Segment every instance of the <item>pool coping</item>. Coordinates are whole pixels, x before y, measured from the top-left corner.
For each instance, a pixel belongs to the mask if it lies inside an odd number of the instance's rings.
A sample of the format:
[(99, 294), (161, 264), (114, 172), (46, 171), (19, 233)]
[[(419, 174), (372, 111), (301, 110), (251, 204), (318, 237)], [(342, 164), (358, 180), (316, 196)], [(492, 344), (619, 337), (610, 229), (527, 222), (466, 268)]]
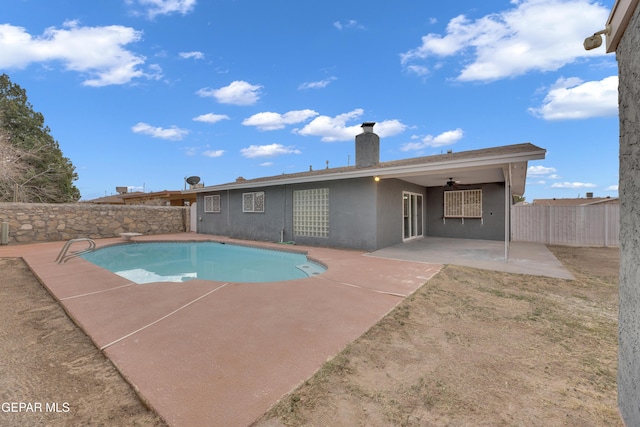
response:
[[(53, 262), (64, 242), (0, 247), (0, 256), (20, 256), (69, 315), (104, 353), (149, 406), (171, 425), (250, 425), (284, 395), (310, 376), (329, 359), (358, 337), (439, 271), (441, 264), (368, 257), (364, 251), (298, 246), (293, 250), (306, 252), (307, 256), (326, 265), (329, 269), (323, 274), (281, 282), (257, 283), (213, 282), (195, 279), (184, 283), (159, 283), (138, 285), (79, 258), (74, 258), (63, 264)], [(218, 236), (180, 233), (178, 234), (136, 237), (134, 242), (166, 240), (205, 240), (247, 245), (267, 249), (284, 248), (278, 243), (250, 242)], [(96, 239), (97, 247), (117, 244), (121, 239)]]

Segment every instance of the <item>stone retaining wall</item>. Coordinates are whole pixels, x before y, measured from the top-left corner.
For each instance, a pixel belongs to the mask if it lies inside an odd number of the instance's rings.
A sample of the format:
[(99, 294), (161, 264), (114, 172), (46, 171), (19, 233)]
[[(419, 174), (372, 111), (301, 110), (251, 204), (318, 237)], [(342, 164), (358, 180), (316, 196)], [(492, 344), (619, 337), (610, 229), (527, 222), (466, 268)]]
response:
[(24, 243), (54, 241), (64, 241), (78, 237), (98, 238), (115, 237), (124, 232), (133, 232), (145, 234), (160, 234), (189, 231), (189, 209), (185, 207), (167, 207), (136, 205), (97, 205), (81, 203), (71, 204), (9, 203), (0, 203), (0, 223), (5, 222), (9, 223), (9, 243)]

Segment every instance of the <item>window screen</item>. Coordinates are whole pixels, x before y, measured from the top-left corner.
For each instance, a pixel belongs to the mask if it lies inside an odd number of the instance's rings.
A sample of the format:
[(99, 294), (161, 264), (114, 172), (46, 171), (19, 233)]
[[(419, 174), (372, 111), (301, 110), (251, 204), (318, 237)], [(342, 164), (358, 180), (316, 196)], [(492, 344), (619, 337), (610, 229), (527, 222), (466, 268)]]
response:
[(445, 191), (444, 196), (444, 217), (463, 218), (482, 218), (482, 189), (476, 189), (474, 190)]
[(243, 193), (243, 212), (254, 212), (259, 213), (264, 212), (265, 208), (265, 197), (264, 192), (253, 192), (251, 193)]
[(204, 196), (204, 213), (219, 213), (221, 210), (221, 195), (210, 195), (208, 196)]

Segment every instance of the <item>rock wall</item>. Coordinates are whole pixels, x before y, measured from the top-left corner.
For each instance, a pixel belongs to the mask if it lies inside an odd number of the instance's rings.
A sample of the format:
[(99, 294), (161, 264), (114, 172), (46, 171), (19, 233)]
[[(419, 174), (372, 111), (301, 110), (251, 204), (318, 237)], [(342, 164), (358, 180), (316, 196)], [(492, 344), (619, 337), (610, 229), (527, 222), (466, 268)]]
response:
[(189, 231), (189, 210), (185, 207), (167, 207), (136, 205), (96, 205), (80, 203), (72, 204), (8, 203), (0, 203), (0, 223), (5, 222), (9, 223), (9, 243), (25, 243), (67, 240), (80, 237), (97, 238), (116, 237), (123, 232), (135, 232), (145, 234), (159, 234)]
[(620, 161), (620, 176), (619, 191), (621, 207), (620, 218), (620, 292), (619, 337), (618, 393), (619, 407), (623, 418), (627, 426), (640, 426), (640, 262), (640, 185), (640, 57), (637, 50), (640, 45), (640, 7), (636, 7), (635, 12), (616, 50), (619, 68)]

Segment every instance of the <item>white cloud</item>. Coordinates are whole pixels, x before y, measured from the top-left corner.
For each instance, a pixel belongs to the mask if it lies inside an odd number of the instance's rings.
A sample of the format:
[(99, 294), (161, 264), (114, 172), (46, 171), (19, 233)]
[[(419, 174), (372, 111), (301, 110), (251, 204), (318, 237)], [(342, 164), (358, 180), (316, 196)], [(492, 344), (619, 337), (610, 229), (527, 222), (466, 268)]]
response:
[(299, 90), (312, 89), (317, 89), (324, 88), (337, 79), (337, 78), (332, 76), (325, 79), (319, 81), (302, 83), (298, 88)]
[(359, 24), (357, 20), (349, 20), (344, 22), (338, 21), (333, 22), (333, 26), (339, 30), (348, 29), (365, 29), (364, 25)]
[(180, 51), (179, 56), (184, 59), (191, 59), (189, 58), (198, 59), (204, 59), (204, 57), (205, 57), (203, 53), (198, 51), (192, 51), (190, 52), (181, 52)]
[(207, 113), (193, 118), (194, 121), (209, 123), (213, 124), (223, 120), (230, 120), (229, 116), (225, 115), (211, 113)]
[(406, 68), (408, 71), (419, 76), (425, 76), (431, 73), (428, 67), (421, 65), (407, 65)]
[(268, 145), (251, 145), (250, 147), (241, 149), (240, 151), (243, 156), (248, 158), (265, 157), (270, 157), (283, 154), (301, 154), (300, 150), (296, 149), (292, 146), (286, 147), (280, 144), (275, 143)]
[(606, 191), (617, 191), (615, 192), (619, 191), (619, 187), (618, 184), (614, 184), (616, 185), (612, 185), (606, 188)]
[[(455, 56), (460, 58), (462, 70), (456, 79), (463, 81), (487, 81), (516, 76), (532, 71), (554, 71), (582, 57), (605, 55), (604, 49), (585, 51), (582, 45), (585, 35), (591, 34), (608, 19), (609, 9), (591, 0), (511, 0), (512, 8), (473, 20), (461, 15), (450, 20), (444, 35), (431, 33), (423, 36), (421, 46), (401, 54), (401, 63), (408, 67), (416, 64), (423, 65), (425, 60), (435, 57), (441, 58)], [(414, 71), (426, 72), (423, 68), (407, 68)]]
[(259, 98), (259, 90), (263, 87), (259, 85), (252, 85), (244, 81), (234, 81), (227, 86), (217, 89), (204, 88), (197, 91), (196, 94), (202, 97), (214, 97), (219, 103), (245, 106), (255, 104)]
[(578, 78), (558, 79), (544, 99), (541, 108), (530, 108), (529, 112), (535, 116), (547, 120), (558, 120), (581, 119), (606, 116), (612, 116), (618, 114), (618, 76), (611, 76), (599, 81), (584, 82)]
[[(361, 123), (349, 126), (347, 124), (348, 121), (356, 119), (362, 116), (365, 110), (360, 109), (356, 109), (347, 113), (341, 114), (334, 117), (324, 116), (318, 116), (301, 129), (295, 129), (293, 132), (305, 136), (320, 136), (322, 142), (331, 142), (352, 140), (356, 135), (362, 132)], [(394, 119), (380, 122), (375, 125), (374, 132), (382, 138), (399, 134), (405, 130), (406, 126), (399, 121)]]
[(387, 137), (394, 136), (403, 132), (408, 126), (395, 119), (391, 119), (393, 120), (388, 120), (377, 123), (374, 128), (374, 132), (380, 137), (383, 138)]
[(198, 153), (199, 147), (183, 147), (184, 151), (185, 149), (185, 154), (188, 156), (192, 156)]
[(589, 188), (593, 188), (597, 186), (596, 185), (591, 183), (573, 182), (561, 182), (559, 183), (555, 183), (551, 185), (551, 188), (575, 189)]
[(260, 163), (259, 166), (266, 167), (272, 166), (275, 164), (272, 162), (262, 162), (264, 163)]
[(361, 132), (361, 124), (346, 126), (347, 121), (355, 119), (361, 116), (365, 111), (361, 109), (356, 109), (350, 112), (338, 115), (334, 117), (324, 116), (318, 116), (301, 129), (296, 129), (294, 132), (304, 136), (320, 136), (322, 142), (327, 142), (344, 141), (353, 139), (357, 134)]
[(170, 140), (179, 140), (183, 139), (187, 134), (188, 136), (189, 131), (185, 129), (181, 129), (175, 126), (169, 128), (155, 127), (143, 122), (139, 122), (131, 128), (133, 132), (151, 136), (155, 138)]
[(128, 4), (133, 5), (137, 3), (146, 10), (146, 15), (151, 19), (152, 19), (159, 15), (166, 15), (174, 13), (178, 13), (185, 15), (193, 10), (198, 0), (127, 0)]
[(207, 157), (214, 158), (220, 157), (224, 154), (225, 150), (207, 150), (203, 152), (203, 155)]
[(281, 114), (273, 112), (263, 112), (255, 114), (245, 120), (241, 123), (246, 126), (256, 126), (260, 131), (265, 131), (281, 129), (288, 125), (303, 122), (310, 118), (318, 115), (318, 113), (310, 109), (296, 110)]
[(536, 166), (529, 166), (527, 170), (527, 174), (530, 176), (535, 177), (539, 177), (543, 176), (552, 175), (556, 173), (556, 169), (552, 167)]
[(117, 25), (98, 27), (83, 27), (76, 21), (66, 21), (60, 29), (53, 27), (47, 28), (41, 36), (33, 36), (27, 32), (25, 28), (4, 24), (0, 25), (0, 68), (15, 68), (22, 69), (33, 63), (51, 63), (59, 61), (66, 70), (79, 72), (88, 75), (83, 85), (95, 87), (128, 83), (135, 78), (144, 77), (156, 79), (161, 71), (157, 65), (148, 74), (140, 68), (145, 62), (146, 58), (127, 50), (124, 46), (141, 40), (143, 33), (132, 28)]
[(464, 133), (462, 129), (458, 128), (457, 129), (444, 132), (436, 136), (431, 135), (423, 136), (413, 136), (412, 139), (418, 139), (418, 141), (404, 144), (399, 148), (403, 151), (420, 150), (429, 147), (440, 147), (454, 144), (464, 136)]

